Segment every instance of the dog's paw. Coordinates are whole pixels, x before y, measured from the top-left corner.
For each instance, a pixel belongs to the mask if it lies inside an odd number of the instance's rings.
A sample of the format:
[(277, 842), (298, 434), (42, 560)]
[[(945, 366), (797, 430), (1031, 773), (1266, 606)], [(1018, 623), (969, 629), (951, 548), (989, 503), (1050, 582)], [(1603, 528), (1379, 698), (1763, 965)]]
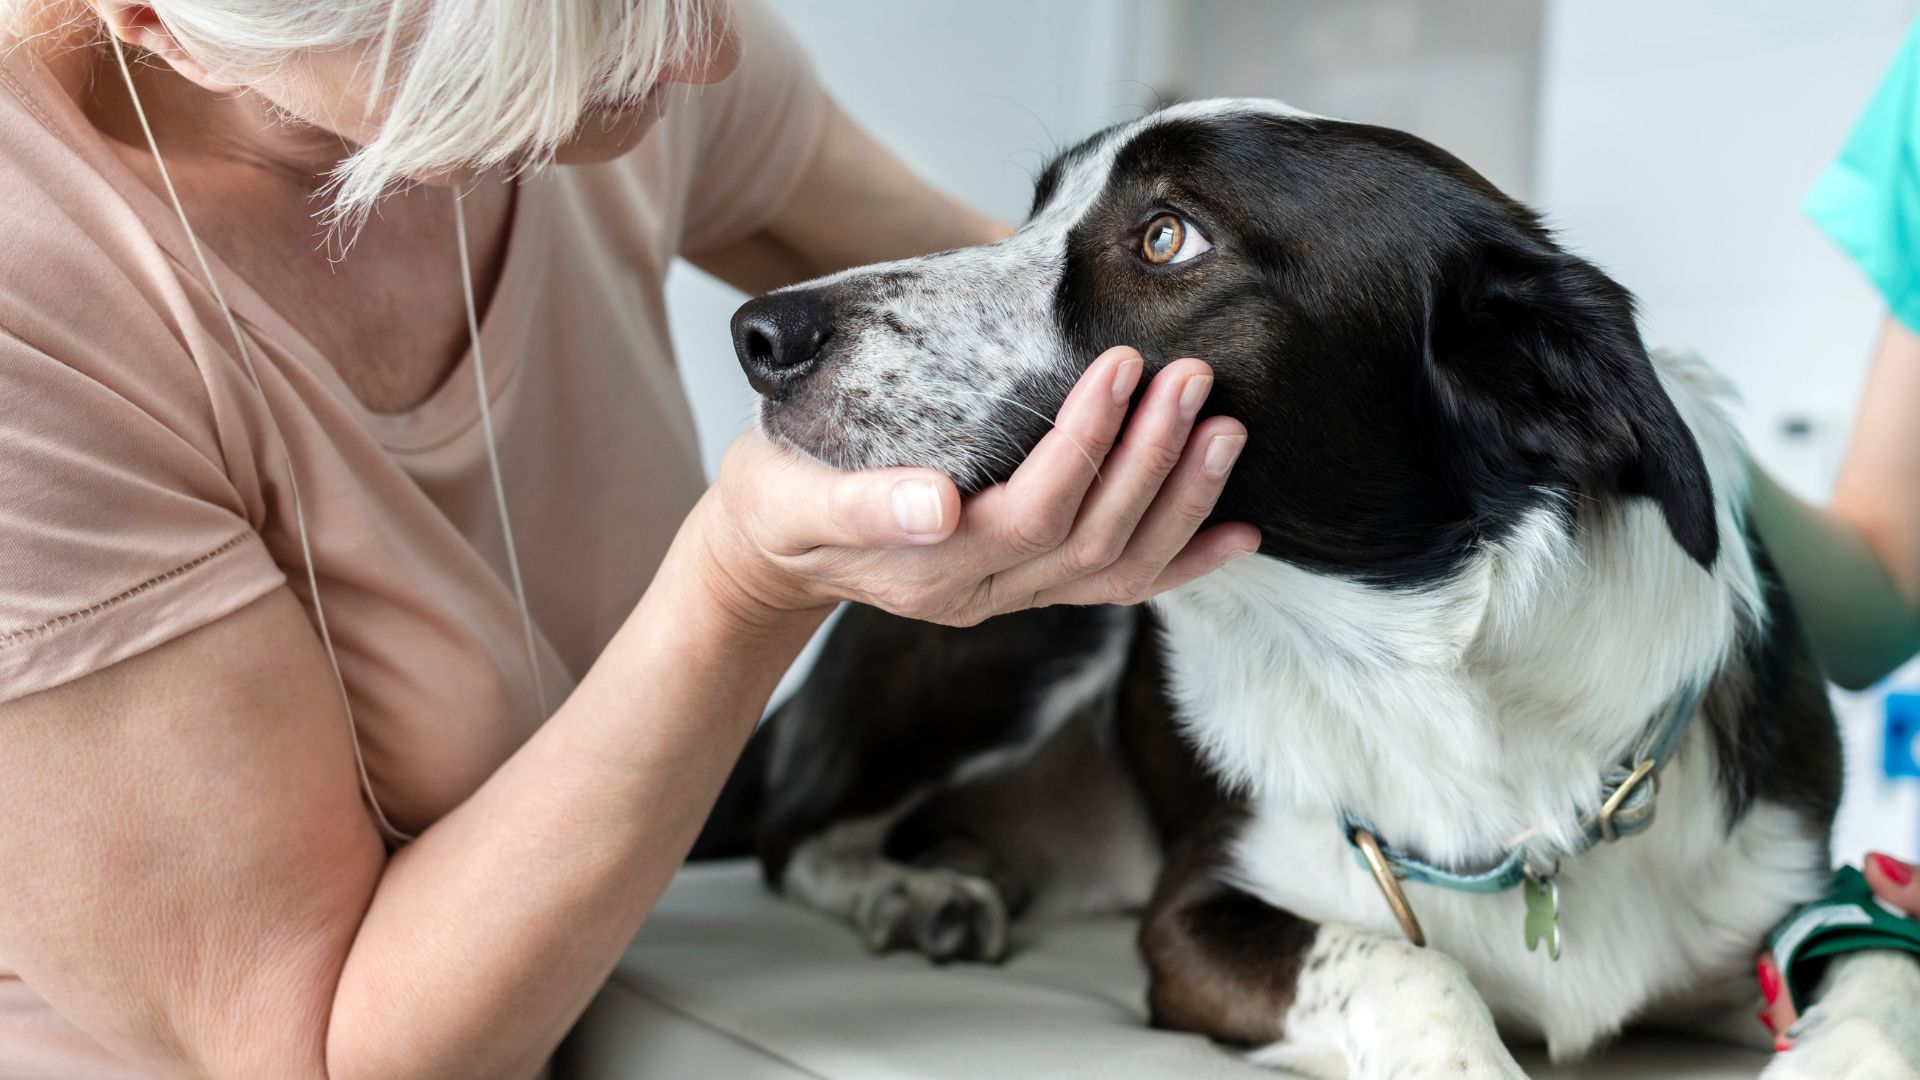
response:
[(1286, 1040), (1255, 1052), (1253, 1061), (1317, 1077), (1344, 1077), (1354, 1080), (1524, 1080), (1526, 1075), (1501, 1039), (1490, 1012), (1457, 961), (1435, 950), (1416, 947), (1400, 940), (1330, 924), (1321, 926), (1298, 981), (1292, 1006), (1285, 1018)]
[(940, 963), (956, 960), (999, 962), (1007, 954), (1009, 918), (1007, 908), (995, 887), (983, 879), (946, 869), (908, 869), (900, 875), (875, 884), (855, 909), (854, 926), (869, 950), (879, 955), (897, 948), (911, 948)]

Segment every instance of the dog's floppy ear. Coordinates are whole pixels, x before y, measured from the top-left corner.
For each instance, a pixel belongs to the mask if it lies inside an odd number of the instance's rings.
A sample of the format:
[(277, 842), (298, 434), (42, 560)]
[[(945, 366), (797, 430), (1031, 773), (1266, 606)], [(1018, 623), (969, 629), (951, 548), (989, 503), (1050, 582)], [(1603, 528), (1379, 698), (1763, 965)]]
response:
[(1710, 568), (1718, 552), (1719, 534), (1710, 480), (1697, 443), (1662, 386), (1638, 332), (1630, 293), (1591, 264), (1545, 245), (1482, 254), (1454, 273), (1436, 294), (1428, 344), (1428, 371), (1445, 409), (1477, 459), (1475, 469), (1502, 475), (1517, 467), (1530, 477), (1556, 479), (1648, 497), (1658, 504), (1675, 541), (1703, 567)]

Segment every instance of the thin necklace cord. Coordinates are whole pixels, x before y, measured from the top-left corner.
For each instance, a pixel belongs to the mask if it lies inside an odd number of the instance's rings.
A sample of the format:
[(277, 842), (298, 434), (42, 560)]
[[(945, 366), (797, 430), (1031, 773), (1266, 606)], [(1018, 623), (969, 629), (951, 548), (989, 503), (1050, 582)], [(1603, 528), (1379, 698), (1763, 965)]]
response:
[[(490, 409), (471, 272), (464, 214), (457, 189), (454, 200), (460, 266), (483, 434), (493, 489), (501, 522), (511, 580), (520, 614), (529, 667), (543, 720), (549, 711), (536, 645), (536, 637), (514, 543)], [(390, 845), (400, 846), (415, 838), (393, 825), (380, 804), (367, 770), (353, 708), (321, 599), (304, 504), (293, 465), (291, 449), (282, 435), (287, 481), (314, 617), (346, 718), (357, 776), (378, 830)], [(249, 380), (277, 432), (278, 427), (246, 339), (203, 250), (180, 199), (137, 90), (124, 47), (116, 35), (107, 34), (142, 131), (157, 168), (163, 186), (207, 286), (221, 312)]]
[(471, 269), (467, 228), (463, 205), (463, 193), (456, 188), (453, 199), (462, 284), (470, 339), (471, 357), (487, 460), (504, 542), (511, 582), (520, 614), (527, 660), (542, 719), (549, 712), (536, 642), (536, 634), (527, 599), (510, 517), (491, 413), (478, 314)]

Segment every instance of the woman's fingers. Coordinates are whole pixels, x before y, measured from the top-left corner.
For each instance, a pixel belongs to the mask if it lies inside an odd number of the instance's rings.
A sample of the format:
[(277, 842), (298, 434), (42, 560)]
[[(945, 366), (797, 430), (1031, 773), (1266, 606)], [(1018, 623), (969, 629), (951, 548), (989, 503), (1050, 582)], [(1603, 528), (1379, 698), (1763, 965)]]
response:
[(1756, 962), (1756, 973), (1764, 1003), (1757, 1018), (1773, 1037), (1775, 1051), (1790, 1050), (1792, 1045), (1786, 1034), (1797, 1018), (1797, 1011), (1787, 987), (1772, 954), (1768, 951), (1762, 953)]
[(1053, 429), (1044, 436), (1001, 488), (983, 495), (978, 508), (988, 516), (989, 542), (1004, 545), (1018, 557), (1034, 558), (1055, 548), (1068, 537), (1083, 501), (1117, 439), (1144, 367), (1140, 355), (1132, 348), (1116, 347), (1099, 356), (1081, 377), (1060, 408)]
[(1197, 359), (1177, 360), (1157, 374), (1134, 412), (1119, 446), (1109, 454), (1105, 470), (1081, 507), (1067, 539), (1052, 557), (1061, 579), (1084, 576), (1111, 567), (1126, 552), (1141, 521), (1184, 456), (1189, 436), (1213, 384), (1211, 369)]
[(1257, 552), (1260, 542), (1259, 530), (1247, 523), (1228, 523), (1211, 527), (1196, 535), (1165, 567), (1147, 590), (1146, 597), (1150, 598), (1194, 580), (1236, 559)]
[[(1072, 513), (1065, 529), (1047, 538), (1052, 542), (1042, 550), (1014, 549), (1032, 557), (1004, 568), (986, 583), (989, 606), (1040, 602), (1041, 594), (1106, 572), (1127, 552), (1141, 523), (1186, 455), (1195, 419), (1212, 386), (1211, 370), (1199, 360), (1183, 359), (1168, 365), (1155, 376), (1128, 421), (1123, 439), (1106, 456), (1104, 469), (1083, 500), (1064, 508)], [(1009, 486), (1008, 514), (1019, 515), (1018, 496)], [(1232, 425), (1229, 434), (1245, 434), (1236, 422), (1221, 420), (1208, 422)], [(1209, 509), (1219, 483), (1207, 483), (1213, 492), (1204, 499)], [(1040, 490), (1034, 486), (1023, 494), (1033, 498)], [(1188, 536), (1201, 519), (1190, 523)], [(1171, 558), (1177, 546), (1165, 553)]]
[(1235, 524), (1212, 530), (1203, 540), (1195, 535), (1210, 514), (1246, 441), (1245, 428), (1236, 420), (1215, 416), (1192, 430), (1173, 470), (1151, 495), (1147, 508), (1130, 530), (1119, 558), (1099, 572), (1075, 579), (1062, 580), (1040, 592), (1039, 603), (1135, 602), (1198, 576), (1258, 547), (1258, 533), (1251, 525)]
[(1876, 895), (1888, 904), (1915, 917), (1920, 917), (1920, 881), (1916, 880), (1913, 865), (1882, 853), (1871, 853), (1864, 862), (1864, 875)]

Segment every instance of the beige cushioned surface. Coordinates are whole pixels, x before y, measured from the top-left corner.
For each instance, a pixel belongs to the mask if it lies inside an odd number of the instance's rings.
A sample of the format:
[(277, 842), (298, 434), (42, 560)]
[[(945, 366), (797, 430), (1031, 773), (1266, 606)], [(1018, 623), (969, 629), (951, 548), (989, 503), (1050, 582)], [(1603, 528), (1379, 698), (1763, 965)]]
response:
[[(716, 1077), (728, 1080), (958, 1080), (966, 1078), (1249, 1080), (1275, 1076), (1202, 1039), (1155, 1031), (1145, 1027), (1143, 970), (1133, 950), (1131, 920), (1111, 918), (1028, 927), (1016, 956), (1003, 966), (957, 965), (938, 969), (914, 954), (869, 958), (846, 928), (769, 896), (746, 863), (692, 866), (680, 874), (556, 1062), (556, 1076), (603, 1080)], [(1765, 1063), (1763, 1055), (1707, 1045), (1633, 1041), (1581, 1067), (1551, 1069), (1534, 1056), (1524, 1059), (1530, 1075), (1575, 1080), (1619, 1080), (1668, 1077), (1710, 1080), (1754, 1077)]]

